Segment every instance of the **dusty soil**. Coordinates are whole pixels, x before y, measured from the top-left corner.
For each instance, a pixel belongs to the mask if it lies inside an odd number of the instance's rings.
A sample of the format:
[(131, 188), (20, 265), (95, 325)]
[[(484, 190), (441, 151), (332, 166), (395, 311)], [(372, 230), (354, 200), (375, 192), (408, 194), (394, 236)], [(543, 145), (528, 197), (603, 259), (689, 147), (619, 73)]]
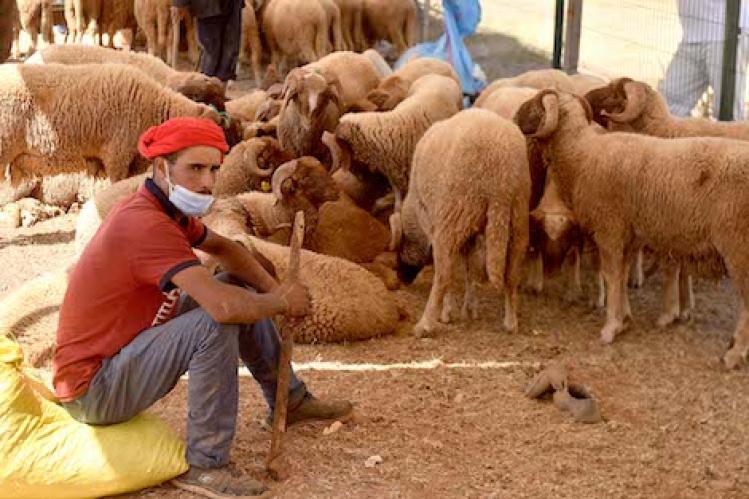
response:
[[(519, 331), (511, 335), (501, 330), (500, 299), (488, 286), (481, 291), (481, 320), (470, 324), (458, 322), (433, 339), (411, 338), (408, 325), (397, 335), (361, 343), (296, 347), (294, 360), (301, 365), (301, 375), (318, 396), (350, 398), (356, 405), (356, 418), (333, 435), (323, 436), (324, 422), (291, 427), (285, 448), (291, 477), (272, 486), (279, 497), (745, 497), (747, 484), (749, 434), (745, 415), (749, 410), (748, 371), (725, 372), (717, 360), (727, 346), (735, 318), (735, 298), (729, 282), (700, 282), (697, 288), (697, 313), (692, 323), (662, 330), (652, 328), (659, 309), (660, 280), (656, 274), (642, 290), (631, 290), (635, 322), (611, 347), (599, 346), (596, 335), (603, 318), (585, 299), (572, 302), (564, 300), (564, 279), (555, 279), (541, 296), (522, 294)], [(28, 228), (0, 233), (0, 280), (3, 296), (26, 279), (65, 264), (72, 256), (73, 214)], [(573, 378), (588, 385), (600, 403), (605, 422), (594, 426), (573, 423), (549, 402), (527, 400), (522, 391), (537, 369), (554, 358), (570, 364)], [(258, 423), (267, 410), (251, 377), (241, 377), (241, 415), (232, 454), (233, 467), (262, 479), (262, 472), (270, 435)], [(186, 379), (152, 409), (184, 436), (186, 416)], [(426, 271), (411, 287), (401, 292), (413, 320), (417, 319), (429, 292), (430, 274)], [(128, 497), (192, 497), (167, 485)], [(345, 363), (344, 370), (312, 370), (306, 363)], [(380, 455), (384, 461), (373, 468), (364, 467), (366, 458)], [(592, 275), (586, 274), (587, 295), (594, 296)]]

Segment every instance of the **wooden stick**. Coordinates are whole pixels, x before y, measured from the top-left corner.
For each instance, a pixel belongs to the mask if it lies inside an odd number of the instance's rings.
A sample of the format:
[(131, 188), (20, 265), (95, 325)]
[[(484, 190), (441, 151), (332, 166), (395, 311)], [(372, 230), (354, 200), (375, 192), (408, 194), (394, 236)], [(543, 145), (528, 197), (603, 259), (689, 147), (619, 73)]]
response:
[[(292, 325), (294, 321), (287, 319), (281, 330), (281, 352), (279, 362), (276, 394), (270, 451), (267, 459), (266, 468), (273, 479), (278, 480), (284, 478), (283, 466), (279, 459), (282, 451), (282, 439), (286, 429), (287, 407), (291, 373), (291, 363), (293, 348), (293, 332)], [(295, 216), (291, 238), (289, 267), (286, 279), (290, 281), (296, 281), (299, 277), (300, 254), (304, 236), (305, 225), (303, 211), (298, 211)]]

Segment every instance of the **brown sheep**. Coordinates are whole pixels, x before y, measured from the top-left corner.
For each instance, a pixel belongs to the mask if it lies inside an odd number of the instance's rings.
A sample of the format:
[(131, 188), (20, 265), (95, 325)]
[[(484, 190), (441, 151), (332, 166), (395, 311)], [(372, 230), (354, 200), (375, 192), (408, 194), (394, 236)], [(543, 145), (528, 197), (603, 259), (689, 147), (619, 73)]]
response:
[(385, 175), (398, 196), (404, 196), (408, 188), (408, 179), (412, 156), (417, 143), (430, 126), (457, 113), (462, 108), (462, 93), (459, 85), (453, 79), (438, 75), (428, 75), (419, 79), (411, 87), (408, 97), (393, 110), (388, 112), (349, 113), (342, 116), (335, 132), (337, 146), (345, 150), (337, 155), (357, 162)]
[(341, 17), (341, 11), (337, 4), (334, 0), (318, 0), (320, 4), (325, 10), (327, 17), (329, 29), (328, 41), (333, 45), (328, 45), (328, 52), (331, 52), (345, 50), (342, 32)]
[(18, 15), (16, 7), (15, 0), (0, 0), (0, 63), (3, 63), (10, 56), (13, 42), (13, 38), (14, 26)]
[[(16, 0), (17, 17), (18, 25), (21, 29), (27, 33), (30, 38), (30, 47), (27, 55), (30, 55), (36, 51), (38, 41), (38, 37), (41, 33), (43, 41), (47, 44), (54, 44), (54, 37), (52, 27), (53, 22), (52, 15), (52, 0)], [(18, 39), (16, 47), (20, 46)], [(18, 34), (20, 38), (20, 28)]]
[[(179, 33), (173, 33), (172, 0), (135, 0), (134, 7), (134, 15), (140, 28), (146, 36), (148, 54), (156, 56), (167, 62), (173, 64), (178, 54), (172, 54), (171, 42), (174, 36), (179, 36)], [(181, 19), (185, 23), (186, 31), (186, 38), (188, 49), (188, 56), (193, 63), (197, 63), (199, 50), (196, 35), (196, 26), (194, 17), (190, 15), (183, 15)]]
[(102, 0), (72, 0), (73, 4), (73, 13), (75, 21), (75, 28), (76, 34), (75, 43), (82, 43), (84, 34), (87, 33), (94, 39), (94, 43), (101, 44), (100, 27), (100, 23)]
[(450, 64), (435, 58), (417, 57), (410, 60), (390, 76), (382, 80), (379, 86), (367, 95), (367, 99), (374, 103), (380, 111), (388, 111), (394, 109), (396, 105), (406, 98), (412, 84), (422, 76), (429, 74), (437, 74), (451, 78), (460, 84), (460, 79)]
[(335, 0), (341, 12), (341, 25), (344, 44), (343, 50), (348, 50), (357, 52), (361, 52), (367, 49), (367, 43), (364, 34), (363, 15), (364, 17), (364, 0)]
[(285, 81), (280, 109), (277, 133), (280, 145), (287, 152), (296, 157), (307, 155), (319, 156), (328, 152), (321, 140), (323, 131), (334, 131), (343, 112), (341, 97), (341, 86), (337, 79), (326, 72), (305, 68), (298, 68), (291, 71)]
[[(745, 121), (729, 122), (720, 122), (702, 118), (680, 118), (671, 114), (664, 98), (647, 84), (627, 78), (620, 78), (603, 87), (591, 91), (585, 96), (593, 110), (594, 119), (609, 130), (638, 133), (663, 138), (694, 137), (721, 137), (749, 141), (749, 126)], [(681, 279), (683, 286), (669, 280), (666, 289), (666, 296), (664, 302), (666, 309), (657, 322), (659, 326), (665, 326), (678, 319), (687, 320), (691, 314), (691, 305), (694, 301), (690, 271), (686, 269), (680, 269), (680, 265), (671, 258), (666, 256), (666, 272), (670, 279)], [(638, 253), (638, 258), (642, 259), (642, 249)], [(642, 275), (641, 264), (639, 268)]]
[(270, 181), (275, 170), (282, 164), (293, 159), (290, 155), (286, 154), (275, 139), (268, 137), (248, 139), (234, 147), (225, 158), (220, 170), (212, 193), (218, 197), (226, 197), (253, 190), (258, 191), (270, 192)]
[(225, 92), (220, 80), (214, 77), (209, 77), (201, 73), (176, 71), (156, 57), (146, 54), (86, 45), (54, 45), (43, 48), (26, 61), (26, 64), (63, 64), (68, 65), (91, 64), (123, 64), (137, 68), (162, 85), (181, 93), (193, 100), (214, 106), (220, 111), (224, 111)]
[(370, 45), (374, 45), (378, 40), (385, 40), (393, 44), (398, 56), (416, 43), (417, 18), (416, 5), (412, 0), (364, 0), (364, 17), (365, 31)]
[(129, 30), (132, 34), (128, 41), (124, 44), (128, 49), (132, 42), (132, 38), (137, 30), (137, 23), (134, 12), (134, 0), (107, 0), (101, 2), (101, 8), (99, 20), (100, 30), (100, 34), (108, 34), (108, 48), (114, 48), (114, 37), (117, 32), (123, 30)]
[(749, 202), (743, 194), (749, 187), (749, 146), (746, 142), (717, 138), (664, 139), (628, 133), (599, 133), (596, 126), (591, 126), (592, 112), (586, 100), (568, 94), (546, 89), (521, 107), (515, 117), (524, 133), (541, 138), (547, 152), (553, 156), (552, 168), (563, 200), (574, 212), (583, 228), (592, 235), (599, 250), (602, 270), (606, 281), (608, 302), (607, 321), (601, 332), (602, 341), (609, 344), (624, 327), (624, 321), (629, 312), (625, 286), (630, 254), (640, 245), (646, 245), (659, 254), (672, 254), (676, 259), (693, 258), (719, 268), (725, 266), (741, 296), (742, 306), (732, 348), (725, 354), (724, 361), (729, 368), (737, 367), (749, 348), (749, 263), (748, 240)]
[(310, 63), (324, 57), (328, 52), (328, 41), (329, 25), (327, 13), (319, 2), (307, 0), (272, 0), (265, 8), (262, 18), (263, 30), (271, 56), (271, 63), (277, 74), (284, 75), (288, 72), (291, 63), (301, 62), (303, 64)]
[(256, 84), (259, 88), (263, 82), (262, 65), (263, 46), (260, 39), (258, 22), (255, 10), (251, 0), (245, 0), (245, 6), (242, 12), (242, 31), (239, 60), (243, 65), (251, 64)]
[(113, 182), (143, 171), (146, 166), (137, 153), (137, 139), (147, 128), (177, 116), (206, 117), (219, 124), (223, 122), (216, 111), (163, 87), (138, 70), (120, 64), (71, 66), (55, 65), (24, 65), (0, 66), (0, 78), (5, 83), (0, 89), (0, 118), (5, 125), (0, 132), (0, 164), (10, 164), (11, 179), (67, 172), (88, 171), (91, 162), (99, 162), (100, 171)]
[(504, 287), (505, 299), (504, 327), (509, 331), (517, 328), (517, 290), (528, 241), (528, 207), (530, 192), (530, 179), (525, 151), (525, 139), (515, 125), (491, 112), (472, 108), (431, 126), (418, 143), (414, 154), (410, 185), (400, 213), (402, 236), (399, 252), (399, 275), (407, 282), (411, 282), (433, 254), (434, 264), (434, 281), (424, 313), (415, 327), (415, 335), (420, 336), (432, 334), (438, 327), (446, 294), (454, 268), (461, 258), (466, 268), (466, 312), (472, 307), (472, 283), (469, 276), (476, 274), (468, 271), (468, 257), (484, 237), (485, 269), (492, 284), (500, 291)]
[(304, 69), (319, 71), (330, 79), (335, 78), (339, 81), (341, 89), (340, 99), (345, 110), (366, 100), (368, 93), (379, 85), (381, 80), (378, 68), (371, 58), (366, 55), (347, 51), (343, 51), (330, 54), (315, 62), (307, 65)]

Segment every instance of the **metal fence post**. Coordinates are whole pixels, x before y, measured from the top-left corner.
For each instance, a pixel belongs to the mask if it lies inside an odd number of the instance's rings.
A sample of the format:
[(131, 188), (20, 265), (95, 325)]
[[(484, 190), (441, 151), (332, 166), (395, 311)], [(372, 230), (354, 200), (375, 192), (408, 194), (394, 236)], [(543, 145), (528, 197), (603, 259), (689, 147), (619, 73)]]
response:
[(583, 8), (583, 0), (569, 0), (566, 17), (565, 28), (563, 67), (565, 72), (569, 74), (576, 74), (578, 66), (582, 16)]
[[(724, 50), (721, 83), (721, 100), (719, 104), (719, 119), (723, 121), (729, 121), (737, 118), (733, 115), (734, 105), (734, 101), (736, 96), (737, 52), (739, 33), (739, 20), (741, 0), (726, 0), (726, 10), (724, 40)], [(744, 70), (744, 68), (738, 68), (738, 70)], [(740, 98), (745, 97), (741, 94)], [(745, 89), (738, 89), (742, 91)]]
[(556, 0), (555, 18), (554, 41), (553, 49), (552, 68), (561, 69), (561, 63), (562, 41), (564, 21), (564, 0)]

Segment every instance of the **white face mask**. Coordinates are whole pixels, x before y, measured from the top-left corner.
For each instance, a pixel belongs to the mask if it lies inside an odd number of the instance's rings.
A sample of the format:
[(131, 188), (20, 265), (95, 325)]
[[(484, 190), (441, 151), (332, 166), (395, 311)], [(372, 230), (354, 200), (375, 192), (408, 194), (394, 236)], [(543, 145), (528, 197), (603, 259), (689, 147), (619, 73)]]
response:
[(166, 162), (165, 169), (169, 192), (168, 195), (169, 201), (177, 207), (184, 215), (200, 217), (208, 213), (215, 200), (212, 195), (202, 194), (194, 192), (179, 185), (172, 184), (169, 172), (169, 164)]

